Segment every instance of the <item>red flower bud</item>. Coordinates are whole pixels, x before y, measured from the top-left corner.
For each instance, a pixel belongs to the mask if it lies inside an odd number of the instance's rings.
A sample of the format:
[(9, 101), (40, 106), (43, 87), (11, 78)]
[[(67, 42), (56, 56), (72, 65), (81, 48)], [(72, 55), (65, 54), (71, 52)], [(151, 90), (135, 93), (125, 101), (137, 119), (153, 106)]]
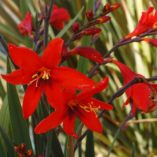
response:
[(30, 148), (27, 152), (27, 157), (31, 157), (33, 154), (33, 152)]
[(104, 7), (103, 12), (106, 14), (115, 10), (119, 8), (120, 7), (120, 3), (116, 3), (112, 5), (109, 4), (111, 3), (106, 3), (106, 5)]
[(110, 10), (111, 6), (110, 3), (106, 3), (104, 7), (104, 11), (106, 11)]
[(86, 12), (86, 16), (89, 22), (90, 21), (92, 20), (94, 15), (92, 10), (90, 10)]
[(92, 27), (88, 28), (82, 31), (82, 34), (85, 35), (93, 35), (97, 34), (101, 32), (101, 29), (96, 27)]
[(104, 16), (99, 18), (96, 20), (97, 25), (98, 24), (104, 23), (110, 20), (111, 18), (108, 16)]
[(80, 27), (78, 23), (76, 22), (72, 25), (72, 29), (74, 33), (78, 32)]
[(117, 9), (121, 6), (120, 3), (116, 3), (112, 5), (111, 6), (112, 11)]
[(69, 55), (68, 48), (65, 46), (63, 46), (61, 53), (62, 57), (66, 59)]

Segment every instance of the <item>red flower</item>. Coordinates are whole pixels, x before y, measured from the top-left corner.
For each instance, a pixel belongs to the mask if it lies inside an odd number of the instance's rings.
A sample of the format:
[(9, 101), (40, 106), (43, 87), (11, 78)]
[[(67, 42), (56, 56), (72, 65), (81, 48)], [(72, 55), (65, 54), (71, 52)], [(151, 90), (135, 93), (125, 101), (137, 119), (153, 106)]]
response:
[(32, 33), (32, 16), (30, 12), (27, 12), (23, 20), (18, 24), (18, 28), (21, 34), (24, 35), (29, 35), (29, 37)]
[[(63, 127), (65, 132), (70, 135), (76, 137), (78, 137), (77, 136), (74, 130), (74, 126), (76, 118), (77, 117), (91, 130), (99, 132), (102, 132), (102, 127), (100, 123), (96, 114), (97, 109), (111, 110), (113, 108), (109, 104), (105, 103), (94, 98), (92, 98), (93, 95), (101, 91), (105, 88), (106, 88), (108, 82), (108, 78), (105, 78), (103, 81), (94, 86), (90, 87), (86, 90), (78, 94), (76, 94), (74, 90), (70, 90), (64, 91), (63, 102), (62, 108), (61, 108), (50, 114), (47, 118), (43, 120), (36, 126), (35, 131), (38, 134), (43, 133), (58, 126), (59, 124), (63, 122)], [(56, 105), (58, 102), (58, 100), (56, 100)]]
[(9, 53), (10, 56), (12, 60), (19, 68), (10, 74), (1, 76), (7, 81), (13, 84), (27, 84), (28, 86), (24, 97), (23, 104), (23, 114), (25, 118), (29, 117), (34, 111), (35, 110), (40, 99), (42, 93), (44, 93), (47, 97), (49, 103), (55, 108), (55, 107), (53, 103), (54, 100), (59, 98), (58, 95), (62, 88), (67, 88), (84, 89), (94, 84), (94, 82), (85, 76), (81, 73), (73, 69), (66, 67), (58, 67), (59, 64), (61, 60), (61, 53), (63, 42), (63, 40), (59, 38), (56, 38), (49, 43), (42, 56), (40, 57), (34, 52), (30, 49), (23, 47), (17, 47), (14, 45), (10, 44), (8, 45)]
[(70, 16), (68, 12), (65, 8), (58, 8), (58, 6), (56, 5), (54, 5), (53, 8), (50, 19), (50, 23), (55, 29), (59, 30), (63, 29), (64, 25), (64, 23), (68, 21), (70, 18)]
[(154, 28), (157, 28), (157, 12), (156, 10), (154, 14), (153, 12), (154, 8), (153, 7), (149, 7), (147, 11), (142, 13), (142, 15), (139, 22), (133, 32), (132, 32), (125, 37), (126, 39), (131, 38), (135, 36), (137, 36)]
[(67, 56), (78, 54), (82, 56), (91, 60), (100, 64), (103, 63), (104, 59), (100, 52), (99, 53), (96, 49), (89, 47), (77, 47), (75, 48), (70, 51), (66, 53), (65, 49), (63, 52), (64, 57), (69, 57)]
[[(155, 110), (157, 106), (156, 104), (157, 100), (157, 85), (155, 84), (149, 84), (148, 82), (144, 82), (142, 83), (138, 83), (131, 86), (126, 92), (128, 98), (124, 104), (125, 105), (129, 104), (127, 103), (132, 103), (132, 113), (134, 114), (138, 108), (144, 112), (150, 112)], [(140, 77), (144, 79), (144, 76), (141, 75), (134, 72), (125, 65), (117, 61), (113, 60), (113, 64), (114, 62), (119, 68), (122, 74), (124, 82), (124, 86), (125, 85), (136, 77)]]

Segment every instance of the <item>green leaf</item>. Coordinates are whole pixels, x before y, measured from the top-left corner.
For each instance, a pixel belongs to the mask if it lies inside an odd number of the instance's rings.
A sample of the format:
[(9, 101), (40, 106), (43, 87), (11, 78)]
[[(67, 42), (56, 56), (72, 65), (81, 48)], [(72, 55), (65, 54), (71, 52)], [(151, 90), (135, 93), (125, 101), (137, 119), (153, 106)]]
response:
[(132, 145), (132, 152), (131, 157), (136, 157), (136, 147), (134, 142)]
[(73, 24), (80, 16), (84, 8), (83, 6), (81, 9), (75, 17), (64, 27), (64, 29), (57, 34), (57, 37), (62, 37)]
[(86, 148), (85, 153), (85, 157), (95, 157), (94, 148), (94, 140), (93, 133), (90, 131), (88, 131), (87, 135)]
[[(7, 151), (7, 157), (15, 157), (15, 152), (13, 148), (13, 146), (11, 142), (7, 136), (6, 134), (1, 127), (0, 125), (0, 138), (1, 136), (0, 140), (1, 139), (4, 141), (5, 147)], [(3, 157), (3, 156), (2, 155), (2, 157)]]
[(5, 96), (5, 94), (6, 94), (3, 86), (1, 80), (0, 81), (0, 95), (3, 100)]
[[(16, 88), (12, 85), (11, 84), (7, 84), (8, 100), (9, 109), (11, 125), (12, 129), (13, 140), (16, 145), (23, 143), (27, 144), (28, 148), (31, 148), (31, 144), (29, 136), (29, 131), (28, 126), (26, 122), (27, 121), (23, 119), (22, 114), (21, 105), (18, 96)], [(12, 72), (11, 71), (10, 65), (8, 60), (7, 67), (8, 65), (8, 73)]]
[(61, 147), (61, 146), (59, 142), (56, 134), (54, 130), (52, 133), (52, 147), (51, 148), (53, 152), (54, 156), (55, 157), (64, 157)]
[(10, 118), (9, 111), (8, 103), (7, 94), (5, 98), (4, 98), (2, 106), (0, 110), (0, 124), (2, 128), (5, 132), (5, 133), (9, 133)]

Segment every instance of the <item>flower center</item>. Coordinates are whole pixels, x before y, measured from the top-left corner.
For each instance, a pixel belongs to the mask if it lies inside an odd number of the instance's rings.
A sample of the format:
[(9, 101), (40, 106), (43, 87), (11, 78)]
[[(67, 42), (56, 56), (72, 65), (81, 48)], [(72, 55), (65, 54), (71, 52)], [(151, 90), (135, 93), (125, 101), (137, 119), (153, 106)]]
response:
[(73, 109), (74, 111), (75, 107), (79, 107), (85, 111), (86, 112), (94, 112), (96, 116), (96, 112), (98, 111), (99, 108), (100, 110), (100, 106), (94, 106), (94, 105), (92, 101), (87, 104), (78, 103), (77, 101), (73, 100), (71, 100), (68, 104), (68, 105), (72, 111)]
[(81, 109), (82, 109), (87, 112), (94, 112), (96, 116), (96, 112), (100, 109), (100, 106), (94, 106), (92, 101), (88, 103), (88, 105), (81, 104), (79, 105)]
[(32, 77), (32, 79), (29, 83), (29, 85), (35, 82), (36, 83), (36, 87), (38, 87), (39, 81), (40, 80), (45, 80), (43, 81), (48, 80), (49, 80), (51, 76), (51, 70), (44, 67), (43, 67), (36, 72), (38, 73), (35, 73)]

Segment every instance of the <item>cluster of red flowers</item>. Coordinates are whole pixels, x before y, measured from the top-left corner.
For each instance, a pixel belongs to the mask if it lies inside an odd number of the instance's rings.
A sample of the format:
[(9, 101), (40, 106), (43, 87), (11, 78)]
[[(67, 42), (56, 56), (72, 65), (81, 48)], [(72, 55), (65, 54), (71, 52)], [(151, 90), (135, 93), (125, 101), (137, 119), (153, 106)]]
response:
[[(52, 10), (50, 18), (50, 22), (51, 26), (58, 30), (59, 30), (63, 29), (64, 25), (64, 23), (68, 21), (70, 18), (70, 16), (67, 10), (63, 8), (60, 8), (56, 5), (54, 5)], [(29, 37), (32, 33), (32, 27), (33, 29), (32, 22), (32, 16), (30, 12), (27, 12), (23, 20), (18, 24), (18, 28), (20, 32), (23, 35), (27, 35), (25, 36), (29, 35)]]
[[(93, 95), (103, 90), (107, 85), (108, 80), (106, 77), (101, 83), (96, 83), (81, 73), (71, 68), (63, 66), (59, 66), (61, 59), (61, 52), (63, 44), (63, 40), (60, 38), (56, 38), (50, 42), (41, 57), (35, 52), (30, 49), (23, 47), (18, 47), (12, 44), (8, 45), (9, 54), (11, 58), (15, 65), (20, 68), (11, 73), (6, 75), (1, 75), (5, 80), (13, 84), (27, 84), (28, 86), (24, 96), (23, 105), (23, 115), (26, 119), (34, 112), (40, 100), (42, 93), (46, 95), (48, 101), (55, 111), (47, 118), (44, 120), (36, 127), (35, 132), (38, 133), (46, 132), (50, 129), (54, 128), (63, 122), (65, 132), (71, 135), (76, 136), (73, 130), (76, 117), (80, 118), (85, 125), (92, 130), (98, 131), (102, 131), (102, 128), (100, 124), (96, 115), (96, 111), (99, 109), (104, 109), (109, 110), (113, 107), (96, 99), (92, 98)], [(69, 127), (69, 123), (71, 123), (71, 127)], [(25, 58), (29, 58), (28, 60)]]
[[(8, 49), (10, 58), (18, 68), (18, 69), (9, 74), (3, 75), (2, 76), (8, 83), (27, 85), (27, 88), (24, 97), (22, 109), (24, 118), (28, 118), (36, 109), (42, 95), (43, 93), (54, 111), (49, 116), (43, 120), (36, 126), (35, 131), (37, 133), (43, 133), (58, 126), (63, 122), (63, 128), (66, 133), (74, 137), (78, 137), (74, 129), (75, 120), (78, 118), (90, 129), (94, 131), (101, 132), (102, 128), (97, 116), (97, 110), (101, 109), (106, 110), (111, 110), (113, 106), (92, 97), (106, 88), (108, 83), (108, 78), (106, 77), (101, 81), (97, 83), (90, 79), (80, 72), (74, 69), (64, 66), (60, 66), (62, 58), (72, 55), (78, 54), (87, 58), (100, 64), (104, 62), (102, 55), (96, 50), (90, 47), (78, 47), (68, 50), (64, 45), (64, 41), (60, 38), (55, 39), (50, 41), (47, 47), (45, 48), (42, 56), (38, 56), (37, 53), (30, 49), (25, 47), (18, 47), (12, 44), (8, 44)], [(127, 97), (128, 97), (124, 105), (131, 104), (132, 110), (132, 114), (136, 113), (137, 109), (146, 112), (150, 112), (156, 109), (157, 93), (157, 85), (148, 83), (145, 79), (143, 76), (134, 72), (125, 65), (113, 59), (109, 58), (109, 62), (116, 64), (119, 68), (123, 78), (125, 85), (136, 77), (138, 77), (146, 81), (135, 84), (126, 90)], [(88, 21), (88, 27), (80, 31), (79, 24), (75, 23), (72, 28), (77, 38), (82, 36), (82, 34), (87, 35), (92, 33), (99, 29), (94, 25), (106, 22), (110, 19), (106, 14), (118, 8), (119, 4), (112, 5), (106, 4), (102, 14), (99, 18), (94, 18), (93, 11), (88, 11), (86, 14)], [(142, 34), (149, 31), (156, 31), (157, 13), (153, 14), (153, 9), (151, 6), (147, 12), (143, 13), (139, 23), (133, 32), (127, 35), (125, 38), (127, 40), (131, 38)], [(52, 26), (58, 30), (62, 29), (64, 27), (64, 23), (70, 19), (70, 16), (67, 10), (63, 8), (59, 8), (55, 5), (51, 14), (50, 22)], [(23, 21), (18, 26), (18, 27), (22, 35), (30, 35), (32, 32), (32, 17), (30, 13), (27, 13)], [(149, 41), (148, 37), (146, 41)]]

